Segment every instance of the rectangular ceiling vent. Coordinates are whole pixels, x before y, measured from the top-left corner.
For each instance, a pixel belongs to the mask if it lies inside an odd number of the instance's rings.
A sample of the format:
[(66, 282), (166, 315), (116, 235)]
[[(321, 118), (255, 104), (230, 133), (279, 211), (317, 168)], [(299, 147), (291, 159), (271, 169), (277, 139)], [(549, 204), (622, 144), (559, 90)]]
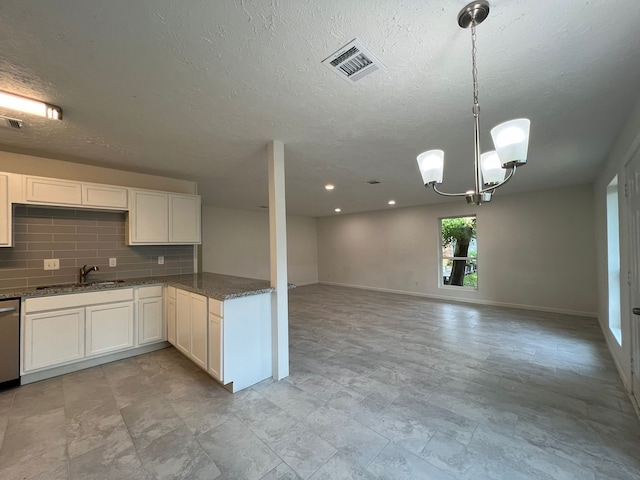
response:
[(22, 120), (1, 116), (0, 117), (0, 127), (3, 128), (17, 129), (18, 130), (22, 129), (23, 124)]
[(344, 46), (321, 62), (326, 66), (346, 81), (353, 84), (368, 75), (375, 72), (386, 68), (379, 59), (378, 59), (357, 40), (354, 40)]

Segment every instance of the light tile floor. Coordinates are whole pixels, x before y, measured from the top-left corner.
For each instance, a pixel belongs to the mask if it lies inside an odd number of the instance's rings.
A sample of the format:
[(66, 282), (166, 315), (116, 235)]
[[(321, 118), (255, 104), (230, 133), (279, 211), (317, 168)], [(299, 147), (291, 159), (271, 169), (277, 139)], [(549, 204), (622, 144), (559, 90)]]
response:
[(532, 479), (621, 480), (640, 479), (640, 424), (620, 381), (595, 319), (440, 302), (412, 297), (317, 285), (290, 291), (291, 377), (276, 383), (269, 380), (232, 396), (173, 349), (167, 349), (0, 393), (0, 480), (180, 479), (261, 480), (292, 479), (408, 479), (507, 480)]

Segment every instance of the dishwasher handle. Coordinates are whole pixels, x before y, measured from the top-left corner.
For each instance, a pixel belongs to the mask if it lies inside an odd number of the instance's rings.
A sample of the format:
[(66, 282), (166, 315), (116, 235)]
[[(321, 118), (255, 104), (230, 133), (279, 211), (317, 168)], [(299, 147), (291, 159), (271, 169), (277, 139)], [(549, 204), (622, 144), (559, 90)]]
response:
[(10, 312), (17, 311), (17, 307), (6, 307), (4, 308), (0, 308), (0, 313), (6, 313)]

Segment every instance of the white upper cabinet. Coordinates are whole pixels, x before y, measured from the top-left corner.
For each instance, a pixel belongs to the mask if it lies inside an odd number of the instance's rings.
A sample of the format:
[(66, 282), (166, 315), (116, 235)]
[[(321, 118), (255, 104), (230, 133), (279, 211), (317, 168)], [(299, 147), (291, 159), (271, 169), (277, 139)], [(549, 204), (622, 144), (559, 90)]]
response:
[(0, 172), (0, 247), (12, 246), (11, 225), (13, 203), (62, 207), (124, 211), (128, 212), (128, 245), (166, 245), (171, 244), (192, 245), (201, 243), (201, 198), (197, 195), (182, 194), (76, 181)]
[(92, 207), (104, 209), (126, 210), (128, 205), (127, 188), (123, 187), (108, 185), (87, 183), (32, 176), (24, 176), (24, 202), (28, 204), (54, 205), (84, 207)]
[(11, 202), (9, 196), (9, 176), (6, 174), (0, 174), (0, 247), (11, 246), (12, 235), (11, 234)]
[(167, 244), (169, 239), (168, 230), (169, 207), (168, 194), (162, 192), (158, 192), (143, 190), (130, 189), (129, 194), (130, 199), (129, 222), (129, 244)]
[(130, 205), (129, 212), (129, 245), (152, 244), (199, 244), (201, 240), (200, 226), (201, 208), (200, 196), (186, 195), (135, 189), (129, 189), (129, 196)]
[(78, 182), (31, 176), (24, 176), (25, 187), (24, 191), (26, 203), (62, 205), (82, 205), (82, 184)]
[(183, 243), (181, 244), (201, 243), (201, 200), (199, 196), (169, 194), (169, 241), (172, 243)]
[(123, 210), (127, 209), (128, 203), (128, 189), (124, 187), (120, 187), (107, 185), (93, 184), (86, 184), (82, 183), (82, 206), (91, 206), (101, 208)]

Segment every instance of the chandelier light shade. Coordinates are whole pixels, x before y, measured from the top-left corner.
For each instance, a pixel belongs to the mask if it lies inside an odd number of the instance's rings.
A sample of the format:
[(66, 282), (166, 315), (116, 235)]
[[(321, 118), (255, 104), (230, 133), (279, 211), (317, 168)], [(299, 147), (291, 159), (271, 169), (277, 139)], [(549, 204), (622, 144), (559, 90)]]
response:
[(494, 127), (491, 131), (492, 139), (498, 155), (504, 168), (510, 167), (513, 165), (520, 166), (525, 165), (527, 158), (530, 123), (529, 119), (515, 119), (503, 123)]
[(496, 151), (494, 150), (481, 154), (481, 169), (484, 186), (494, 186), (504, 181), (506, 171), (502, 166), (500, 159)]
[(461, 193), (449, 193), (439, 190), (437, 186), (443, 182), (444, 150), (428, 150), (417, 156), (418, 166), (425, 186), (432, 187), (436, 193), (446, 196), (464, 196), (469, 204), (479, 205), (490, 201), (496, 189), (511, 179), (518, 167), (526, 164), (528, 149), (530, 121), (524, 118), (507, 121), (493, 128), (491, 134), (495, 149), (481, 154), (479, 126), (480, 106), (479, 108), (476, 56), (476, 27), (486, 19), (489, 13), (489, 3), (485, 0), (477, 0), (467, 5), (458, 13), (458, 23), (461, 28), (471, 28), (472, 50), (473, 104), (472, 110), (474, 123), (474, 170), (475, 188)]
[(4, 108), (35, 115), (54, 120), (62, 120), (62, 109), (57, 106), (6, 92), (0, 90), (0, 108)]
[(425, 185), (433, 183), (442, 183), (443, 179), (444, 155), (444, 150), (431, 150), (422, 153), (417, 158), (420, 171)]

